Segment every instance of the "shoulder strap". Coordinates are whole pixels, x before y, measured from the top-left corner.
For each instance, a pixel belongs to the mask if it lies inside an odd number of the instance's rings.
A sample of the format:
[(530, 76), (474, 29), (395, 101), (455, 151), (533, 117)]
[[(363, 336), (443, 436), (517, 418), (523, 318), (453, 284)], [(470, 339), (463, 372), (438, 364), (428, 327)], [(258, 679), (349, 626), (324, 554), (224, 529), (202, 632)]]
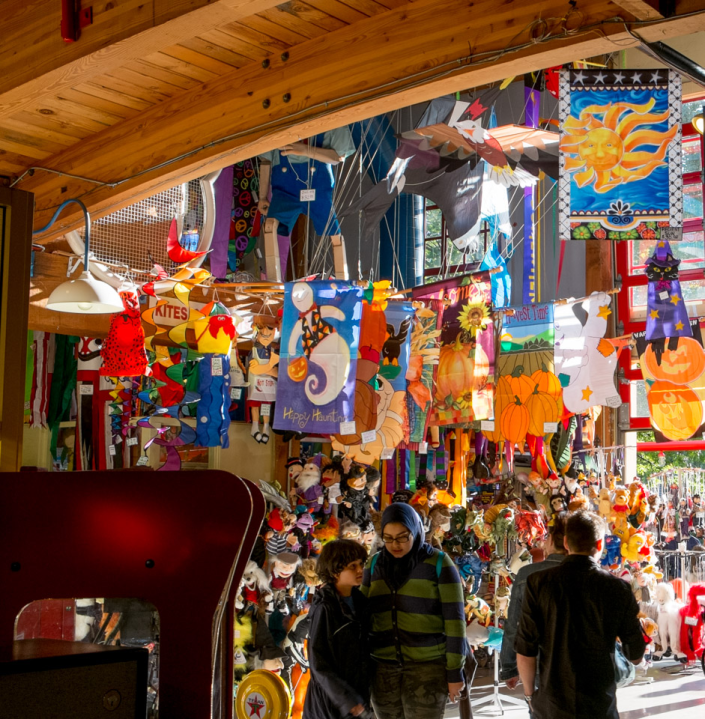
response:
[(377, 561), (379, 557), (379, 552), (372, 557), (370, 565), (370, 578), (372, 578)]
[(442, 568), (443, 560), (445, 554), (443, 551), (439, 551), (437, 558), (436, 567), (436, 572), (437, 578), (440, 578)]

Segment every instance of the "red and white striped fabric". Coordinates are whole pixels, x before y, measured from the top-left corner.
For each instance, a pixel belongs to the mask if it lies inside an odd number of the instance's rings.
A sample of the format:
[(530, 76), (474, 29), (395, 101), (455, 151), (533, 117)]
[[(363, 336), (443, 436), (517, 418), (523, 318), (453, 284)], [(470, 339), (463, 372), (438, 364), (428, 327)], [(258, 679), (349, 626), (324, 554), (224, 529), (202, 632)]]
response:
[(54, 366), (54, 336), (50, 333), (35, 331), (33, 347), (34, 357), (34, 367), (31, 396), (30, 411), (30, 428), (47, 428), (47, 414), (51, 385), (50, 376), (53, 372)]

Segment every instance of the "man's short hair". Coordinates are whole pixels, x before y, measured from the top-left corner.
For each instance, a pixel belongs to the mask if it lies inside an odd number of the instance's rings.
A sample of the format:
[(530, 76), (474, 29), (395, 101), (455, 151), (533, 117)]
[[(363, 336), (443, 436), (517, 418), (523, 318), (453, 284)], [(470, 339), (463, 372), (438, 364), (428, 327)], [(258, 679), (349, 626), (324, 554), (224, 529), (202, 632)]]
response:
[(548, 528), (548, 532), (552, 539), (554, 547), (558, 553), (565, 553), (564, 545), (565, 529), (566, 520), (568, 516), (568, 512), (563, 512), (555, 513), (552, 518), (553, 524)]
[(366, 548), (357, 542), (346, 539), (340, 539), (325, 544), (318, 559), (317, 572), (323, 583), (335, 583), (339, 575), (348, 565), (357, 560), (366, 561), (368, 556)]
[(571, 513), (567, 518), (565, 524), (565, 534), (568, 546), (571, 552), (581, 554), (591, 554), (595, 549), (598, 542), (604, 537), (605, 529), (604, 522), (601, 517), (592, 512), (582, 511)]

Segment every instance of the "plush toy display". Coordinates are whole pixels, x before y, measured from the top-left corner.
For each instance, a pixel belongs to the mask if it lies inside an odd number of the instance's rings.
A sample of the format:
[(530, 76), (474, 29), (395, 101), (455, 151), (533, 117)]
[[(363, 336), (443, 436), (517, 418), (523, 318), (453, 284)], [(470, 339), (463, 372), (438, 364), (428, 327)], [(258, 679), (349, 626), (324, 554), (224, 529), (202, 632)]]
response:
[(342, 495), (342, 501), (339, 508), (340, 516), (349, 520), (360, 527), (370, 521), (371, 517), (369, 512), (370, 504), (370, 497), (367, 488), (367, 483), (365, 469), (360, 465), (353, 465), (350, 470), (345, 479), (346, 487)]
[(295, 489), (293, 493), (292, 500), (296, 505), (305, 507), (306, 511), (311, 512), (317, 512), (323, 508), (324, 502), (324, 492), (321, 483), (321, 471), (319, 465), (312, 460), (308, 460), (302, 471), (295, 480)]
[(629, 527), (628, 516), (629, 512), (628, 497), (628, 490), (623, 487), (618, 487), (615, 492), (614, 500), (612, 506), (612, 513), (614, 526), (613, 533), (620, 537), (621, 541), (626, 541), (629, 536)]
[(681, 622), (680, 629), (680, 648), (688, 661), (696, 661), (702, 657), (704, 649), (703, 636), (705, 609), (705, 584), (693, 584), (688, 591), (688, 603), (679, 610)]
[(656, 587), (655, 595), (658, 608), (658, 629), (661, 649), (654, 653), (654, 659), (659, 661), (669, 649), (677, 660), (686, 659), (686, 655), (681, 650), (680, 640), (681, 634), (681, 618), (680, 611), (683, 605), (676, 601), (674, 589), (670, 583), (659, 583)]

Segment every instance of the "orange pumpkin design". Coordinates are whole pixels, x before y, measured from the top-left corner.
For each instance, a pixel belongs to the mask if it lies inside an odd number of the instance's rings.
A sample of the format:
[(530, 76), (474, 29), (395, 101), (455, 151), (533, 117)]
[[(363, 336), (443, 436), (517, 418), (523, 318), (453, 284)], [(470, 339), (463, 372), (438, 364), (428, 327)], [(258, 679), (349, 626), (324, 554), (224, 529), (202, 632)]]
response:
[(530, 420), (528, 409), (521, 402), (517, 395), (514, 403), (507, 407), (503, 412), (501, 416), (501, 431), (504, 436), (512, 445), (524, 442), (529, 428)]
[(471, 349), (469, 345), (461, 344), (458, 337), (454, 343), (441, 347), (437, 375), (435, 396), (438, 401), (442, 403), (450, 396), (456, 401), (472, 388), (474, 381), (474, 362), (470, 355)]
[(673, 440), (685, 440), (693, 436), (703, 422), (703, 406), (701, 401), (693, 390), (684, 385), (680, 385), (664, 380), (657, 380), (652, 386), (647, 396), (652, 423), (666, 438)]
[(525, 404), (534, 391), (537, 383), (529, 376), (523, 373), (523, 367), (517, 366), (508, 378), (513, 394), (518, 397), (522, 404)]
[(698, 341), (690, 337), (679, 337), (676, 349), (668, 350), (669, 339), (667, 341), (659, 363), (651, 344), (648, 345), (642, 359), (649, 374), (657, 380), (666, 380), (679, 384), (687, 384), (700, 377), (705, 369), (705, 351)]
[(291, 380), (295, 382), (301, 382), (306, 378), (308, 370), (308, 363), (305, 356), (301, 356), (289, 362), (287, 372)]
[(528, 433), (535, 436), (540, 437), (544, 437), (544, 423), (549, 422), (557, 422), (560, 418), (560, 416), (556, 402), (554, 398), (545, 393), (539, 392), (537, 387), (534, 392), (528, 399), (525, 406), (529, 414), (529, 424)]

